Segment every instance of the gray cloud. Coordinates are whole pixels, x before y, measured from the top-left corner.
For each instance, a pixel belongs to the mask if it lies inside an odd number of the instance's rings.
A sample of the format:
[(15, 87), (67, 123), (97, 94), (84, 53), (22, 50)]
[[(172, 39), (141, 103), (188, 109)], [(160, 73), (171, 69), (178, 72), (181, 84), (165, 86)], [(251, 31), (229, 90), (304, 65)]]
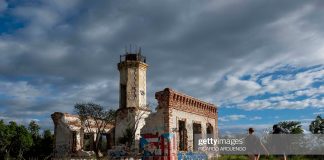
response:
[(6, 1), (1, 1), (0, 4), (0, 12), (2, 12), (6, 10), (8, 5)]
[[(68, 2), (59, 0), (52, 2), (31, 2), (17, 3), (15, 7), (5, 10), (3, 14), (7, 14), (25, 23), (24, 27), (17, 30), (13, 33), (3, 33), (0, 37), (0, 82), (4, 84), (10, 83), (19, 90), (22, 83), (38, 95), (21, 92), (21, 96), (0, 99), (1, 113), (13, 119), (18, 116), (30, 117), (27, 111), (34, 112), (48, 116), (52, 111), (66, 111), (71, 112), (75, 102), (84, 101), (95, 101), (107, 106), (116, 106), (118, 102), (118, 73), (116, 65), (119, 60), (119, 55), (124, 53), (124, 45), (133, 44), (141, 46), (150, 66), (148, 72), (148, 90), (150, 103), (155, 103), (154, 93), (166, 87), (170, 87), (215, 103), (220, 103), (224, 86), (224, 77), (228, 76), (234, 79), (248, 73), (257, 73), (270, 68), (279, 64), (291, 64), (299, 66), (306, 66), (323, 63), (324, 58), (322, 45), (324, 41), (322, 29), (323, 23), (322, 11), (323, 3), (315, 1), (230, 1), (226, 0), (210, 1), (150, 1), (146, 0), (132, 1), (90, 1), (72, 0)], [(234, 86), (230, 92), (240, 89), (244, 93), (250, 93), (255, 85), (250, 83)], [(27, 100), (21, 97), (27, 94), (32, 97)], [(5, 90), (1, 89), (0, 93), (4, 95), (8, 94)]]

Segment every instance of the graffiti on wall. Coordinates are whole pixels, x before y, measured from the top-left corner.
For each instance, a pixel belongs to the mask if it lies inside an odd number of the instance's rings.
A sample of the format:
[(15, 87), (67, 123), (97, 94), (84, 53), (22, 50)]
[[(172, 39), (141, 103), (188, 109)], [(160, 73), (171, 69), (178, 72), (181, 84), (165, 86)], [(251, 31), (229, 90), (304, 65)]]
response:
[(167, 156), (170, 157), (173, 150), (175, 148), (173, 143), (175, 138), (174, 134), (170, 133), (165, 133), (160, 135), (158, 134), (145, 134), (141, 136), (140, 142), (140, 146), (143, 151), (143, 156), (145, 160), (145, 157), (163, 157)]
[(177, 156), (178, 158), (178, 160), (208, 160), (208, 158), (207, 154), (203, 153), (186, 152), (185, 152), (178, 152)]

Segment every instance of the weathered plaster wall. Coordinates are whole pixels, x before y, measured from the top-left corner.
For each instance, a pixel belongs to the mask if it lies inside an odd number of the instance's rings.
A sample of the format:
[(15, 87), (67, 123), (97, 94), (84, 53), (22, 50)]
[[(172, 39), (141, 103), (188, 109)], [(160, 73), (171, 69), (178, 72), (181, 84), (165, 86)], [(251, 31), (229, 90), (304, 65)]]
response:
[(188, 147), (193, 147), (193, 123), (201, 124), (202, 135), (206, 135), (206, 126), (208, 122), (213, 128), (213, 133), (215, 138), (218, 134), (218, 130), (217, 123), (218, 115), (216, 106), (210, 103), (205, 102), (193, 97), (184, 94), (173, 90), (168, 88), (167, 88), (162, 91), (156, 93), (156, 98), (158, 101), (158, 111), (157, 115), (164, 117), (159, 119), (163, 119), (163, 124), (165, 133), (175, 133), (177, 136), (177, 140), (179, 137), (179, 131), (178, 133), (179, 126), (178, 121), (183, 119), (186, 123), (186, 125), (188, 140)]
[(134, 108), (126, 108), (128, 109), (123, 109), (118, 111), (118, 115), (116, 119), (115, 138), (115, 143), (118, 144), (118, 140), (124, 135), (126, 129), (130, 127), (133, 128), (135, 124), (136, 126), (137, 124), (137, 129), (135, 133), (135, 142), (134, 147), (137, 148), (138, 148), (138, 140), (140, 139), (140, 135), (142, 127), (148, 122), (144, 120), (150, 115), (151, 112), (148, 110), (137, 110)]
[(166, 133), (170, 133), (175, 136), (175, 142), (172, 148), (169, 148), (169, 158), (176, 159), (179, 149), (179, 136), (179, 120), (185, 121), (185, 127), (187, 132), (187, 138), (185, 138), (187, 146), (183, 148), (188, 150), (187, 151), (194, 149), (193, 143), (194, 139), (194, 135), (193, 124), (195, 123), (201, 125), (201, 130), (202, 138), (208, 136), (206, 135), (207, 123), (213, 127), (213, 131), (214, 137), (218, 137), (218, 132), (217, 121), (218, 115), (216, 106), (212, 104), (205, 102), (195, 98), (173, 90), (168, 88), (167, 88), (162, 91), (156, 92), (155, 97), (158, 101), (157, 112), (150, 114), (146, 121), (146, 125), (141, 129), (141, 134), (145, 135), (147, 134), (160, 135)]
[(146, 90), (146, 74), (147, 66), (143, 65), (141, 65), (138, 70), (138, 88), (139, 88), (137, 92), (139, 99), (139, 106), (142, 107), (146, 107), (147, 104), (146, 93), (147, 95)]
[[(201, 124), (202, 129), (201, 127), (203, 137), (206, 137), (207, 131), (206, 131), (208, 122), (212, 127), (213, 125), (213, 133), (215, 137), (218, 135), (217, 124), (217, 119), (204, 116), (193, 113), (189, 113), (184, 111), (170, 108), (170, 113), (168, 118), (170, 119), (171, 124), (169, 129), (171, 134), (172, 133), (176, 134), (177, 140), (177, 145), (179, 142), (179, 131), (178, 133), (179, 126), (178, 121), (181, 120), (186, 122), (187, 133), (188, 137), (188, 148), (193, 148), (193, 123), (196, 123)], [(165, 113), (164, 115), (163, 110), (164, 109), (159, 109), (156, 113), (152, 113), (146, 120), (147, 121), (146, 125), (142, 128), (142, 130), (141, 134), (150, 134), (148, 133), (154, 134), (157, 132), (160, 134), (165, 133), (164, 124), (163, 126), (164, 120)]]
[(71, 148), (71, 143), (70, 141), (72, 136), (71, 132), (66, 125), (63, 125), (60, 121), (57, 126), (55, 128), (55, 154), (58, 156), (67, 156), (71, 152), (72, 146)]
[[(78, 116), (65, 113), (55, 112), (52, 116), (53, 121), (55, 126), (54, 131), (55, 141), (54, 152), (56, 157), (62, 157), (74, 154), (83, 154), (79, 152), (82, 151), (83, 139), (83, 133), (87, 133), (91, 132), (95, 133), (97, 128), (95, 127), (94, 122), (93, 120), (89, 120), (91, 128), (89, 129), (82, 130), (81, 123), (81, 122)], [(114, 126), (110, 124), (108, 124), (104, 130), (106, 133), (110, 132), (113, 128)], [(73, 132), (75, 132), (75, 140), (76, 138), (75, 146), (73, 146)], [(96, 138), (94, 134), (94, 139)], [(74, 151), (76, 153), (73, 153), (73, 149)]]
[(156, 111), (157, 112), (152, 113), (145, 119), (146, 123), (145, 124), (142, 128), (141, 130), (141, 134), (152, 134), (159, 133), (157, 134), (165, 133), (164, 122), (164, 115), (162, 110), (164, 110), (161, 108)]
[(127, 68), (128, 73), (127, 78), (127, 107), (135, 107), (139, 106), (138, 101), (138, 91), (139, 89), (137, 84), (138, 82), (138, 68), (134, 67), (130, 68)]
[(147, 102), (146, 101), (146, 73), (147, 67), (148, 65), (142, 62), (138, 61), (123, 61), (118, 64), (118, 68), (120, 72), (120, 84), (125, 85), (126, 85), (126, 107), (130, 108), (135, 107), (146, 107)]
[[(185, 121), (186, 125), (188, 140), (188, 150), (193, 149), (193, 125), (194, 123), (201, 124), (202, 138), (206, 138), (207, 131), (206, 133), (207, 125), (208, 123), (212, 125), (213, 127), (213, 132), (215, 135), (217, 134), (216, 121), (215, 119), (206, 117), (206, 116), (199, 115), (192, 113), (190, 113), (175, 109), (172, 109), (172, 117), (170, 117), (172, 122), (171, 129), (172, 130), (177, 130), (179, 129), (179, 125), (178, 121), (180, 120)], [(177, 136), (177, 143), (179, 143), (179, 134), (180, 133), (176, 132)]]

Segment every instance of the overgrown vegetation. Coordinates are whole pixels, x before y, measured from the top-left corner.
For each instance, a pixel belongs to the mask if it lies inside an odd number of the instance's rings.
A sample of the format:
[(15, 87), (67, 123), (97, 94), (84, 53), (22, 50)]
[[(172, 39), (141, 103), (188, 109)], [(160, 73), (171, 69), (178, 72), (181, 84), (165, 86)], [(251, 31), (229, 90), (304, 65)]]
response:
[(53, 136), (50, 130), (45, 130), (40, 134), (40, 126), (34, 121), (30, 121), (28, 128), (23, 125), (19, 125), (15, 122), (12, 121), (7, 124), (2, 120), (0, 120), (0, 159), (29, 159), (33, 158), (44, 159), (50, 159), (53, 149)]
[(283, 122), (279, 122), (277, 125), (283, 129), (289, 134), (302, 134), (304, 132), (302, 128), (301, 122), (295, 121), (281, 121)]
[(309, 130), (314, 134), (324, 134), (324, 119), (319, 115), (314, 119), (316, 120), (312, 121), (309, 127)]
[(100, 149), (100, 139), (102, 134), (104, 133), (107, 126), (114, 123), (116, 115), (116, 111), (111, 109), (109, 110), (105, 110), (101, 105), (89, 102), (90, 103), (78, 103), (74, 106), (75, 112), (79, 115), (82, 125), (87, 132), (91, 132), (95, 134), (96, 134), (94, 142), (94, 152), (96, 153), (96, 157), (98, 158), (101, 156), (99, 155)]
[(122, 137), (119, 138), (118, 141), (120, 144), (124, 144), (125, 145), (130, 149), (131, 149), (135, 142), (136, 134), (136, 130), (137, 132), (140, 122), (145, 118), (145, 114), (146, 112), (141, 110), (135, 109), (132, 111), (128, 111), (126, 119), (126, 128), (123, 133)]

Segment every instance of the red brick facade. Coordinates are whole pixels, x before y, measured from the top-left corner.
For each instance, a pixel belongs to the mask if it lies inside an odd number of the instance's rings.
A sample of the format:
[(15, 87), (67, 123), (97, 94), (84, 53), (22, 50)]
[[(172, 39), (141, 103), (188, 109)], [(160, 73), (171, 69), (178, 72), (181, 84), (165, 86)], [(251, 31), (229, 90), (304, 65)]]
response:
[(217, 107), (214, 105), (184, 94), (173, 90), (169, 88), (166, 88), (162, 91), (156, 92), (155, 97), (157, 99), (158, 103), (158, 109), (162, 109), (164, 114), (164, 124), (165, 132), (172, 132), (170, 131), (172, 124), (171, 118), (172, 116), (172, 112), (171, 108), (186, 112), (195, 114), (203, 116), (214, 119), (217, 119)]

